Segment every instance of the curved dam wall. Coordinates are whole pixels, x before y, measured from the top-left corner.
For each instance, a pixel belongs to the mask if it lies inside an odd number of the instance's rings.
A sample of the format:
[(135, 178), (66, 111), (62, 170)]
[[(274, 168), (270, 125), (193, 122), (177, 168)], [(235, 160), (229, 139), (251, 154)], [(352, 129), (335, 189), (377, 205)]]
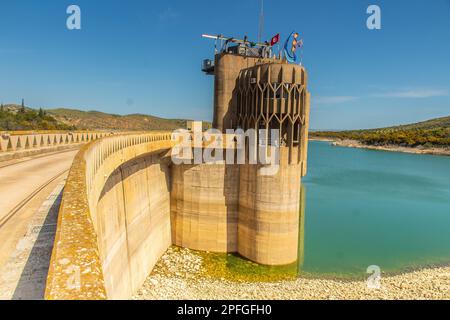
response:
[(268, 176), (261, 173), (262, 165), (230, 165), (220, 164), (184, 165), (172, 165), (169, 156), (174, 144), (170, 134), (155, 134), (126, 135), (107, 137), (84, 146), (76, 156), (66, 183), (59, 214), (56, 236), (46, 288), (46, 299), (125, 299), (131, 297), (140, 287), (160, 257), (171, 244), (193, 249), (216, 252), (236, 252), (251, 260), (262, 264), (277, 265), (289, 264), (296, 261), (298, 256), (301, 162), (297, 165), (287, 164), (288, 148), (281, 148), (281, 165), (276, 173)]
[(98, 239), (99, 252), (102, 263), (106, 291), (111, 298), (127, 298), (137, 291), (160, 257), (171, 244), (170, 217), (169, 170), (167, 164), (163, 163), (159, 154), (153, 154), (134, 159), (122, 165), (112, 173), (106, 181), (95, 209), (95, 227)]
[(164, 156), (173, 146), (170, 133), (150, 133), (107, 137), (84, 146), (75, 158), (67, 179), (59, 213), (56, 236), (47, 280), (45, 298), (66, 300), (81, 299), (127, 299), (137, 290), (151, 270), (154, 264), (171, 243), (170, 228), (168, 177), (168, 167), (163, 160)]

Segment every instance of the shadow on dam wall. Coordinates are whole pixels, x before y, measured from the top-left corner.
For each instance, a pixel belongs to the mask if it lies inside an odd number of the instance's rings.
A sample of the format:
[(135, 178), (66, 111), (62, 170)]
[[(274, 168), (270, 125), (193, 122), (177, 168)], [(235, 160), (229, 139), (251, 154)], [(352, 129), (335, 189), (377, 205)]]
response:
[(161, 161), (159, 155), (150, 155), (131, 160), (115, 170), (107, 180), (99, 198), (96, 211), (98, 245), (103, 269), (105, 285), (109, 298), (128, 298), (137, 291), (159, 258), (171, 244), (170, 221), (170, 174), (168, 165)]

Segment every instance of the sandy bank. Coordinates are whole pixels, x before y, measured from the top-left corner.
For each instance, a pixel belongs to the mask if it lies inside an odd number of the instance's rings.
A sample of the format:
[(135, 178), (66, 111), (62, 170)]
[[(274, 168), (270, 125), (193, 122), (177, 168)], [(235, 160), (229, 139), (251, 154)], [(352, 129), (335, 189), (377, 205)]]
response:
[(344, 140), (325, 138), (311, 138), (310, 141), (320, 141), (331, 142), (337, 146), (355, 148), (375, 150), (383, 151), (398, 152), (417, 154), (422, 154), (439, 155), (450, 156), (450, 149), (440, 148), (424, 148), (416, 147), (418, 148), (407, 147), (403, 147), (395, 145), (377, 146), (367, 145), (360, 142), (356, 140)]
[(431, 299), (450, 299), (450, 267), (428, 269), (390, 277), (383, 277), (381, 281), (381, 289), (368, 289), (366, 281), (350, 281), (307, 279), (301, 279), (273, 282), (236, 282), (221, 278), (212, 278), (202, 273), (203, 267), (203, 258), (191, 250), (184, 249), (178, 250), (170, 249), (159, 262), (139, 292), (132, 298), (138, 300), (153, 300), (192, 299), (211, 300), (224, 299), (229, 300), (244, 299), (283, 300), (350, 299), (354, 300), (369, 299), (418, 299), (422, 300)]

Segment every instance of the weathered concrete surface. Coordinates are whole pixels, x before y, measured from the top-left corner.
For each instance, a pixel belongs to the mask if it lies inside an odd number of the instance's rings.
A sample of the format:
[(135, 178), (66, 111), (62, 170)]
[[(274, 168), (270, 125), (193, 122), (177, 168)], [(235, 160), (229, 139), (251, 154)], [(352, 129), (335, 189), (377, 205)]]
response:
[[(161, 133), (128, 135), (108, 137), (83, 147), (74, 160), (66, 185), (59, 215), (57, 231), (45, 294), (46, 299), (112, 299), (128, 297), (129, 291), (138, 289), (137, 282), (143, 282), (152, 265), (164, 251), (165, 241), (157, 237), (164, 234), (170, 235), (170, 230), (164, 231), (166, 225), (164, 212), (160, 213), (158, 207), (164, 207), (164, 192), (162, 181), (157, 188), (151, 191), (161, 191), (160, 200), (142, 210), (135, 212), (141, 202), (159, 194), (148, 191), (141, 193), (139, 183), (145, 174), (149, 174), (159, 180), (162, 176), (156, 163), (145, 168), (146, 161), (135, 164), (129, 164), (121, 169), (122, 179), (113, 172), (129, 161), (147, 155), (164, 152), (172, 148), (171, 134)], [(127, 215), (120, 211), (120, 197), (117, 193), (122, 183), (123, 197), (127, 196), (125, 210), (130, 203), (131, 212)], [(150, 220), (150, 225), (144, 224), (140, 233), (140, 219), (148, 218), (150, 213), (155, 213), (155, 217)], [(111, 264), (111, 260), (127, 265), (132, 275)], [(118, 207), (111, 208), (107, 202), (108, 196), (118, 201)], [(129, 233), (124, 231), (125, 222), (132, 224), (131, 228)], [(104, 216), (109, 214), (119, 220), (106, 220)], [(138, 259), (143, 259), (138, 266), (132, 267)], [(104, 185), (115, 186), (108, 191)], [(123, 245), (126, 237), (127, 251)], [(148, 244), (155, 240), (150, 249)], [(104, 202), (102, 196), (106, 197)]]
[(172, 165), (172, 174), (171, 211), (172, 233), (173, 243), (179, 246), (199, 250), (218, 252), (237, 252), (237, 233), (239, 190), (239, 166), (233, 165), (211, 164), (201, 165)]
[[(44, 295), (47, 276), (56, 230), (56, 224), (62, 192), (64, 185), (64, 178), (62, 178), (51, 185), (53, 190), (43, 203), (42, 197), (37, 197), (41, 201), (41, 206), (35, 211), (32, 207), (19, 214), (23, 220), (16, 217), (12, 220), (6, 226), (2, 228), (0, 238), (14, 239), (15, 245), (14, 251), (8, 255), (8, 259), (0, 268), (0, 299), (29, 300), (43, 299)], [(13, 236), (12, 233), (26, 223), (24, 232), (19, 235)], [(45, 194), (45, 190), (41, 193)]]
[(241, 165), (240, 170), (239, 215), (238, 226), (238, 252), (243, 256), (258, 263), (268, 265), (286, 265), (297, 261), (298, 255), (298, 243), (300, 208), (301, 165), (281, 165), (277, 174), (266, 176), (260, 173), (261, 166), (255, 165)]
[(105, 285), (109, 298), (128, 298), (137, 291), (158, 260), (171, 244), (170, 223), (170, 199), (169, 186), (170, 172), (167, 164), (162, 162), (159, 153), (134, 159), (124, 164), (112, 173), (106, 182), (97, 206), (97, 232), (99, 244), (100, 257), (103, 263), (103, 270), (105, 278)]
[(286, 265), (296, 261), (298, 254), (298, 239), (300, 208), (301, 164), (289, 164), (289, 148), (284, 147), (280, 149), (280, 166), (275, 175), (265, 175), (261, 173), (262, 165), (228, 165), (222, 164), (172, 165), (171, 219), (173, 243), (178, 246), (198, 250), (216, 252), (236, 252), (255, 262), (268, 265)]
[(236, 87), (237, 79), (242, 69), (249, 68), (259, 64), (275, 62), (280, 60), (270, 59), (266, 59), (250, 57), (246, 57), (232, 54), (218, 54), (215, 58), (215, 73), (214, 96), (214, 106), (213, 127), (222, 131), (228, 128), (233, 128), (236, 124), (236, 120), (233, 113), (235, 112), (237, 101), (237, 94)]
[(87, 146), (84, 146), (76, 156), (70, 170), (64, 191), (58, 218), (56, 235), (48, 274), (45, 292), (45, 299), (78, 299), (82, 300), (93, 299), (106, 299), (106, 292), (104, 286), (104, 281), (98, 251), (97, 238), (91, 221), (87, 197), (86, 174), (86, 163), (84, 158)]

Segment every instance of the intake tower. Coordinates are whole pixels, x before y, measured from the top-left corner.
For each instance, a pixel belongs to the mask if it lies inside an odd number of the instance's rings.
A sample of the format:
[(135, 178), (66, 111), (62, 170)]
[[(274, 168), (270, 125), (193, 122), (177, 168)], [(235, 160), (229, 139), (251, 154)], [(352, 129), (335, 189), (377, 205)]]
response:
[[(225, 133), (229, 129), (256, 130), (258, 144), (275, 144), (279, 154), (279, 169), (273, 174), (261, 174), (265, 165), (247, 163), (239, 165), (216, 164), (184, 165), (173, 166), (172, 172), (173, 186), (171, 200), (172, 240), (179, 246), (216, 252), (235, 252), (255, 262), (268, 265), (282, 265), (296, 262), (298, 253), (299, 221), (301, 178), (306, 174), (310, 95), (307, 89), (307, 72), (303, 66), (288, 63), (284, 58), (272, 54), (272, 47), (267, 44), (252, 44), (246, 40), (227, 39), (220, 36), (214, 38), (221, 42), (220, 51), (216, 49), (214, 61), (208, 60), (203, 61), (203, 71), (209, 75), (214, 75), (214, 112), (213, 127)], [(270, 140), (270, 129), (278, 132), (279, 140)], [(261, 136), (260, 129), (266, 129), (266, 136)]]

